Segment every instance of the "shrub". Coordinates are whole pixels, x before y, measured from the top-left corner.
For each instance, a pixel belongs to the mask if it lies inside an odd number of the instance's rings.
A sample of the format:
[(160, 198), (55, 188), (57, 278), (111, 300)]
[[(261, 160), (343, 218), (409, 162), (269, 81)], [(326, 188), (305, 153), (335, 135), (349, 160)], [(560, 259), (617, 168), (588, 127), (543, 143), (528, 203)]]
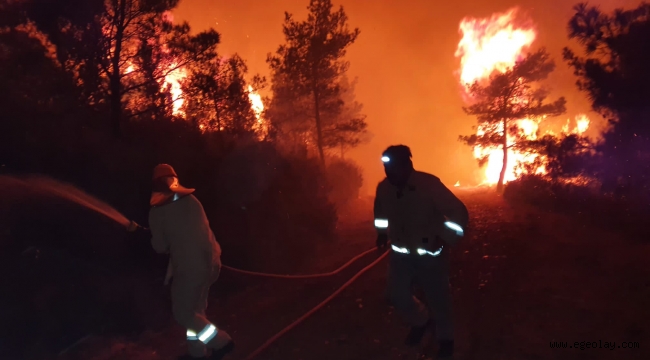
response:
[(363, 184), (362, 170), (357, 164), (350, 160), (346, 160), (341, 158), (334, 158), (329, 163), (327, 167), (327, 179), (332, 189), (330, 193), (330, 199), (339, 209), (343, 208), (352, 201), (358, 199), (360, 189)]
[(558, 180), (554, 181), (539, 175), (528, 175), (508, 183), (504, 191), (504, 198), (513, 203), (524, 203), (536, 206), (543, 209), (578, 217), (581, 221), (585, 221), (595, 226), (600, 226), (626, 232), (631, 236), (643, 239), (647, 239), (650, 235), (650, 231), (643, 225), (650, 214), (650, 206), (640, 199), (618, 198), (610, 194), (603, 194), (600, 190), (600, 184), (593, 182), (578, 184)]
[(552, 183), (548, 180), (538, 175), (525, 175), (520, 178), (506, 184), (503, 195), (508, 201), (518, 201), (543, 206), (552, 206), (555, 195), (553, 191)]

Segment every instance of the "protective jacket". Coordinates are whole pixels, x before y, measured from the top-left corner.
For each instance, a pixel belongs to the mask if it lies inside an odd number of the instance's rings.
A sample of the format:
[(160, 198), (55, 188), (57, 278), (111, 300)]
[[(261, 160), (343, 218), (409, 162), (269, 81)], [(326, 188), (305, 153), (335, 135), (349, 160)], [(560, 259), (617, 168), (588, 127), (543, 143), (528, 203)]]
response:
[(399, 189), (390, 183), (386, 178), (377, 185), (374, 209), (375, 225), (379, 233), (387, 233), (393, 246), (415, 252), (419, 249), (430, 251), (436, 251), (436, 237), (450, 243), (454, 237), (449, 237), (450, 229), (445, 226), (445, 221), (450, 221), (465, 229), (469, 219), (467, 208), (436, 176), (427, 173), (413, 170), (406, 185), (403, 189)]
[(221, 249), (210, 227), (202, 205), (197, 198), (190, 194), (170, 203), (150, 208), (149, 221), (152, 234), (152, 246), (157, 253), (170, 253), (174, 277), (185, 275), (201, 277), (209, 275), (213, 268), (219, 264), (221, 253)]

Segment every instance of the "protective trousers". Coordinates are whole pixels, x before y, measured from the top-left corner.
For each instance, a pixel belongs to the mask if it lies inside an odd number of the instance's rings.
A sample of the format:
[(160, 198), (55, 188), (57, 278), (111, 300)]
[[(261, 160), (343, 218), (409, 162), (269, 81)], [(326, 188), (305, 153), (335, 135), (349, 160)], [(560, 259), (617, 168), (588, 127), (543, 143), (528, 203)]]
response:
[(221, 331), (207, 319), (205, 314), (210, 286), (218, 279), (221, 266), (220, 262), (213, 266), (213, 268), (198, 274), (174, 274), (171, 288), (172, 306), (172, 310), (175, 320), (187, 330), (187, 335), (188, 353), (193, 357), (202, 357), (206, 355), (207, 351), (207, 347), (214, 349), (218, 349), (224, 346), (226, 341), (231, 337)]
[[(402, 317), (409, 326), (422, 326), (432, 317), (435, 321), (437, 340), (453, 340), (452, 308), (449, 284), (449, 265), (448, 254), (445, 250), (440, 256), (435, 257), (430, 255), (406, 254), (391, 251), (389, 258), (389, 268), (387, 292), (388, 299), (394, 307), (398, 315)], [(422, 290), (426, 299), (425, 304), (416, 298), (413, 294), (413, 285), (418, 285)]]

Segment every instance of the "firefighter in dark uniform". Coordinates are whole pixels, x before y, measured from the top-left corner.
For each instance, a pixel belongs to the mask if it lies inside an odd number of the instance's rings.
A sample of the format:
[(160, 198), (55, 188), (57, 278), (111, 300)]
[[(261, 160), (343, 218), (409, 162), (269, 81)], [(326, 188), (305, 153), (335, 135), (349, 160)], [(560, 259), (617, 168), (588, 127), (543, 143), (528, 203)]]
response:
[[(467, 208), (436, 176), (415, 170), (412, 165), (410, 148), (403, 145), (395, 145), (386, 149), (382, 155), (386, 176), (377, 186), (374, 209), (375, 225), (378, 232), (377, 247), (387, 246), (390, 239), (391, 247), (387, 292), (389, 300), (395, 308), (397, 313), (412, 327), (406, 341), (407, 346), (417, 346), (421, 341), (426, 331), (435, 329), (436, 339), (438, 343), (438, 359), (452, 359), (454, 344), (451, 296), (449, 286), (449, 247), (462, 238), (469, 219)], [(422, 290), (426, 299), (426, 305), (414, 297), (412, 286), (416, 283)]]

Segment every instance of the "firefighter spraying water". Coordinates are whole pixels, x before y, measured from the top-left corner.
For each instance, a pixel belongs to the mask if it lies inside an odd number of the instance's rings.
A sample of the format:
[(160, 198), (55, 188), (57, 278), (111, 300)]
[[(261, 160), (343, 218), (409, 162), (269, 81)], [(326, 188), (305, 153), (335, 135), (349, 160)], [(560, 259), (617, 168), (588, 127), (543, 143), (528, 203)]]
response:
[[(25, 194), (44, 196), (54, 196), (71, 201), (105, 216), (113, 220), (131, 232), (141, 231), (146, 232), (151, 231), (153, 247), (158, 253), (170, 253), (170, 264), (166, 279), (167, 284), (173, 273), (172, 292), (173, 317), (187, 330), (188, 355), (181, 358), (194, 359), (199, 358), (220, 359), (233, 350), (234, 344), (229, 335), (206, 319), (205, 312), (209, 288), (218, 278), (221, 267), (221, 249), (212, 232), (201, 204), (192, 194), (195, 189), (187, 189), (179, 184), (178, 177), (171, 166), (162, 164), (156, 167), (154, 171), (149, 223), (150, 229), (141, 226), (134, 221), (130, 220), (106, 203), (69, 184), (43, 176), (30, 176), (24, 177), (0, 176), (0, 181), (6, 185)], [(206, 357), (208, 348), (212, 349), (211, 357)]]
[[(154, 168), (152, 194), (150, 202), (151, 207), (149, 221), (152, 236), (151, 243), (157, 253), (169, 253), (171, 267), (168, 271), (166, 283), (173, 274), (171, 289), (173, 315), (177, 322), (186, 329), (188, 354), (180, 359), (194, 359), (198, 358), (221, 359), (233, 350), (234, 344), (230, 336), (207, 319), (205, 314), (210, 286), (218, 279), (221, 268), (221, 249), (214, 236), (203, 208), (198, 199), (192, 195), (195, 189), (189, 189), (180, 185), (177, 174), (170, 165), (160, 164)], [(208, 348), (212, 350), (211, 356), (207, 357)]]
[[(411, 151), (407, 146), (398, 145), (387, 148), (381, 158), (385, 169), (386, 177), (377, 187), (374, 208), (375, 226), (378, 233), (376, 245), (380, 248), (387, 246), (390, 239), (391, 245), (387, 293), (389, 299), (401, 317), (412, 327), (405, 342), (409, 346), (418, 346), (427, 331), (434, 330), (439, 345), (437, 359), (453, 359), (454, 339), (452, 321), (452, 307), (449, 286), (449, 248), (462, 238), (469, 219), (467, 208), (437, 177), (430, 174), (414, 170), (411, 158)], [(412, 287), (415, 283), (421, 287), (426, 298), (426, 305), (413, 296)]]

